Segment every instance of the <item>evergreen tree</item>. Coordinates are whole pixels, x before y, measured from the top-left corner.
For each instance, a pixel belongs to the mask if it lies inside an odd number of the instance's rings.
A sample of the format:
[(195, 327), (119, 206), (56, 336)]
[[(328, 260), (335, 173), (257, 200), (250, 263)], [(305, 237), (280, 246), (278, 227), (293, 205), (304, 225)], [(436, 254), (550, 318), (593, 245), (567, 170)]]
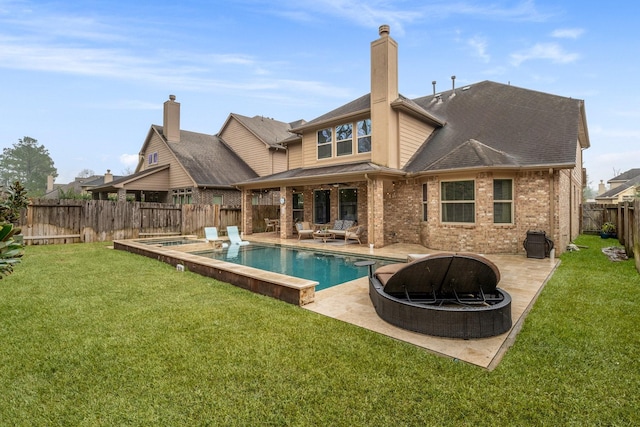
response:
[(18, 141), (19, 142), (8, 148), (4, 148), (0, 158), (0, 184), (7, 187), (12, 183), (16, 181), (20, 181), (31, 197), (37, 197), (43, 195), (46, 190), (48, 174), (57, 177), (57, 171), (47, 149), (42, 145), (38, 145), (37, 140), (27, 136)]

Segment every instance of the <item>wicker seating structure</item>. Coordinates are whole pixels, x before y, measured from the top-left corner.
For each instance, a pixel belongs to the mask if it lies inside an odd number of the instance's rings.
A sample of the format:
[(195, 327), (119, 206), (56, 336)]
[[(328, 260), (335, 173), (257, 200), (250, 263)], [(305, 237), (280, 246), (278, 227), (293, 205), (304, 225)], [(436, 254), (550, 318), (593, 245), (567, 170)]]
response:
[(511, 314), (511, 295), (497, 287), (500, 277), (499, 269), (489, 260), (479, 255), (466, 253), (450, 254), (441, 253), (428, 256), (409, 263), (384, 266), (373, 272), (369, 271), (369, 295), (378, 315), (384, 320), (401, 328), (434, 336), (466, 339), (491, 337), (509, 331), (512, 325)]

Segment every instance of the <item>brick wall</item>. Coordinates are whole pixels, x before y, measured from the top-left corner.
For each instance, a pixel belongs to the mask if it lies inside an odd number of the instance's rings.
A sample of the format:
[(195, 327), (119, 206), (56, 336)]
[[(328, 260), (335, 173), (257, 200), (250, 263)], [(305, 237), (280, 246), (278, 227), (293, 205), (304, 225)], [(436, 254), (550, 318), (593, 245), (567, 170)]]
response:
[[(524, 253), (523, 243), (528, 230), (544, 230), (548, 235), (561, 237), (555, 246), (565, 247), (564, 231), (559, 230), (561, 222), (564, 227), (569, 227), (569, 212), (566, 191), (570, 191), (570, 187), (560, 172), (555, 172), (551, 179), (548, 171), (532, 171), (513, 174), (509, 176), (490, 173), (480, 173), (455, 179), (474, 179), (476, 192), (475, 223), (471, 224), (447, 223), (440, 223), (440, 182), (450, 178), (442, 177), (431, 177), (426, 182), (428, 189), (428, 219), (417, 226), (412, 218), (421, 218), (422, 182), (407, 184), (396, 184), (397, 195), (404, 203), (388, 203), (385, 213), (385, 222), (396, 235), (388, 234), (389, 241), (385, 244), (393, 243), (393, 238), (410, 243), (419, 243), (429, 248), (450, 251), (466, 251), (480, 253)], [(514, 224), (493, 224), (493, 182), (494, 178), (513, 178), (514, 216)], [(549, 196), (552, 184), (555, 189), (555, 209), (550, 203)], [(563, 212), (562, 217), (558, 216), (557, 212)]]

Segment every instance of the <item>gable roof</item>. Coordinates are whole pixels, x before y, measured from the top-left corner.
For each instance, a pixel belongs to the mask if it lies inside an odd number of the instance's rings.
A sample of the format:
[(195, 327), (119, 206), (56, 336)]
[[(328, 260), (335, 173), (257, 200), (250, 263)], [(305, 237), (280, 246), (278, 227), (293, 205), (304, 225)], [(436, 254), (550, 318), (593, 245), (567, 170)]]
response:
[(162, 126), (152, 124), (152, 129), (162, 138), (186, 172), (199, 187), (232, 187), (232, 183), (250, 179), (258, 176), (240, 157), (229, 148), (215, 135), (210, 135), (182, 130), (180, 130), (180, 142), (167, 142), (162, 133)]
[[(488, 81), (412, 100), (434, 116), (447, 124), (438, 128), (407, 164), (405, 170), (409, 172), (436, 171), (471, 168), (556, 167), (573, 167), (576, 163), (576, 144), (581, 136), (581, 121), (584, 116), (584, 101), (515, 87)], [(588, 141), (583, 141), (583, 147), (588, 147)], [(464, 155), (471, 154), (471, 158)]]
[[(282, 148), (281, 142), (292, 136), (290, 132), (292, 124), (279, 121), (268, 117), (260, 116), (249, 117), (234, 113), (231, 113), (223, 125), (221, 129), (223, 129), (232, 117), (240, 123), (257, 138), (268, 146), (275, 148)], [(300, 120), (293, 123), (305, 122)]]
[(632, 179), (627, 180), (623, 183), (595, 197), (596, 200), (603, 199), (617, 199), (619, 194), (630, 188), (636, 187), (640, 187), (640, 173)]
[(631, 169), (607, 181), (608, 183), (615, 182), (624, 182), (640, 176), (640, 168), (634, 168), (636, 169)]
[(323, 126), (325, 124), (332, 123), (337, 120), (365, 113), (370, 111), (370, 94), (366, 94), (312, 120), (300, 126), (294, 128), (290, 131), (298, 133), (306, 129)]
[[(105, 175), (93, 175), (88, 177), (78, 177), (72, 182), (65, 184), (54, 184), (53, 190), (46, 193), (42, 198), (49, 199), (56, 199), (60, 196), (60, 191), (67, 192), (72, 190), (77, 194), (81, 194), (85, 190), (90, 190), (96, 187), (104, 185)], [(121, 178), (121, 176), (113, 176), (113, 180)]]

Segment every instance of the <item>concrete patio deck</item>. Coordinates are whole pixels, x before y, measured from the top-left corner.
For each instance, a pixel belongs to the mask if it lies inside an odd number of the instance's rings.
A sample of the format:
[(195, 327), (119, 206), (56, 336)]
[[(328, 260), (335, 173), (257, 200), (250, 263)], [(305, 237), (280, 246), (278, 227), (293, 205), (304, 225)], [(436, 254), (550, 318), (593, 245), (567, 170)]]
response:
[[(506, 351), (513, 343), (537, 297), (559, 263), (559, 260), (528, 258), (524, 255), (484, 255), (497, 265), (501, 274), (501, 280), (498, 286), (508, 292), (512, 298), (512, 314), (513, 326), (509, 331), (496, 337), (466, 340), (434, 337), (408, 331), (391, 325), (378, 317), (368, 295), (368, 281), (366, 277), (316, 292), (314, 302), (302, 308), (356, 325), (423, 348), (440, 355), (467, 362), (491, 370), (496, 367)], [(404, 262), (409, 254), (428, 254), (442, 251), (430, 250), (419, 245), (395, 244), (379, 249), (371, 249), (366, 245), (351, 244), (345, 245), (335, 245), (330, 242), (290, 239), (279, 239), (275, 233), (257, 233), (245, 237), (250, 241), (314, 248), (321, 248), (337, 252), (398, 258)]]

